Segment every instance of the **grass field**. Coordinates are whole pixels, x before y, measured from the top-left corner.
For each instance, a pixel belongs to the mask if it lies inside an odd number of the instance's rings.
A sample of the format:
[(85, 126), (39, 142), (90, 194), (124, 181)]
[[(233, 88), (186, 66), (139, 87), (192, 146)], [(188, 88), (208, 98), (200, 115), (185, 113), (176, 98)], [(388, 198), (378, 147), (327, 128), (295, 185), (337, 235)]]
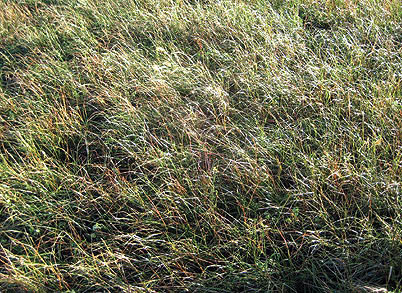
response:
[(0, 5), (0, 292), (373, 292), (377, 290), (402, 292), (402, 5), (399, 0), (273, 0), (220, 0), (214, 1), (143, 0), (1, 0)]

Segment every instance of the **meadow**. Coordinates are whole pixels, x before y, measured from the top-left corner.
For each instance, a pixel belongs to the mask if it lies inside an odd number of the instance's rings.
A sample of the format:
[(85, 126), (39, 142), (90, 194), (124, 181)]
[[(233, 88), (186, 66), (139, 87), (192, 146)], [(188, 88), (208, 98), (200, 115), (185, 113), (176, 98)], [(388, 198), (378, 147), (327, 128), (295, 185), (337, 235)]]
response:
[(215, 0), (1, 0), (0, 5), (0, 292), (402, 292), (402, 3), (398, 0)]

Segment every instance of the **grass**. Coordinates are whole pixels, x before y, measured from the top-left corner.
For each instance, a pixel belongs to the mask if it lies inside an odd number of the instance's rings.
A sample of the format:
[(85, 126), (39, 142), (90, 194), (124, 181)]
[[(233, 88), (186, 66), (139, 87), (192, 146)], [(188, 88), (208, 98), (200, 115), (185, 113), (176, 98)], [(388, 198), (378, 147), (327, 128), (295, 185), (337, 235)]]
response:
[(401, 195), (402, 161), (402, 6), (399, 0), (327, 1), (298, 0), (278, 1), (68, 0), (3, 0), (0, 4), (0, 289), (5, 292), (162, 292), (363, 292), (381, 288), (394, 292), (402, 291), (402, 200)]

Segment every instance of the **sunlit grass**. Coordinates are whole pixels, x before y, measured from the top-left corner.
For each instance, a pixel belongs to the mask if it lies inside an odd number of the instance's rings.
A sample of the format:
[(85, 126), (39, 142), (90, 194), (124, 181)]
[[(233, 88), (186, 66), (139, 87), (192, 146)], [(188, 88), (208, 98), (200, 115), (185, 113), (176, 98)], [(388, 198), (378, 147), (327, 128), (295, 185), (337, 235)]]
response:
[(361, 292), (383, 288), (397, 293), (402, 289), (401, 186), (402, 166), (402, 49), (402, 6), (399, 1), (113, 1), (26, 0), (0, 2), (0, 290), (5, 291), (62, 291), (159, 292), (163, 291), (240, 292)]

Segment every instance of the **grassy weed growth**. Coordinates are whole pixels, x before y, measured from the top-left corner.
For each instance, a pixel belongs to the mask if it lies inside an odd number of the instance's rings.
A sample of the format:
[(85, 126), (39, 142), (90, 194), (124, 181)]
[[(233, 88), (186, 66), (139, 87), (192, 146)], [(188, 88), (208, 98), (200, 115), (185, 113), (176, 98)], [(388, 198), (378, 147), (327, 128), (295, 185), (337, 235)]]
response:
[(0, 291), (71, 292), (159, 292), (163, 291), (220, 292), (363, 292), (379, 286), (398, 293), (402, 288), (402, 6), (399, 0), (322, 0), (252, 1), (230, 0), (209, 1), (159, 0), (2, 0), (0, 4)]

